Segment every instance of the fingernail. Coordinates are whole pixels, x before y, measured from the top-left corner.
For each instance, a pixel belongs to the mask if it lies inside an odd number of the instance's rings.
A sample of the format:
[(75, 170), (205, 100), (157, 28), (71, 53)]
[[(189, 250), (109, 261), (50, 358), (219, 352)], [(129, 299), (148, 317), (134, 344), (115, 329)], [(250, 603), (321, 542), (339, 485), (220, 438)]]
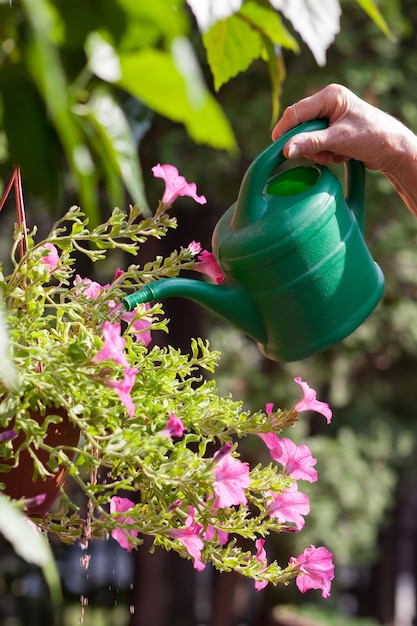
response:
[(297, 157), (299, 154), (299, 149), (297, 145), (296, 144), (292, 144), (288, 147), (287, 152), (287, 158), (290, 159)]

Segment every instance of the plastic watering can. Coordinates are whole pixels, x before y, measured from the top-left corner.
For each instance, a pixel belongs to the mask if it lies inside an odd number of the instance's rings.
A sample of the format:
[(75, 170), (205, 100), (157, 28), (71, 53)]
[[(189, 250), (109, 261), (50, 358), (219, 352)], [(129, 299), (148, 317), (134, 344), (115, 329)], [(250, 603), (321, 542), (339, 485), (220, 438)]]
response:
[(383, 274), (372, 258), (364, 240), (365, 194), (365, 171), (362, 163), (351, 159), (345, 166), (346, 199), (338, 178), (326, 167), (310, 162), (300, 166), (285, 160), (283, 148), (289, 138), (297, 133), (321, 129), (327, 126), (326, 120), (315, 120), (300, 125), (262, 151), (250, 165), (242, 181), (237, 201), (219, 220), (212, 235), (213, 253), (225, 275), (225, 281), (219, 285), (178, 277), (159, 280), (124, 298), (124, 306), (130, 311), (139, 303), (156, 301), (173, 296), (191, 299), (229, 321), (257, 342), (265, 356), (278, 361), (297, 361), (317, 353), (339, 342), (355, 330), (369, 315), (382, 297), (384, 282)]

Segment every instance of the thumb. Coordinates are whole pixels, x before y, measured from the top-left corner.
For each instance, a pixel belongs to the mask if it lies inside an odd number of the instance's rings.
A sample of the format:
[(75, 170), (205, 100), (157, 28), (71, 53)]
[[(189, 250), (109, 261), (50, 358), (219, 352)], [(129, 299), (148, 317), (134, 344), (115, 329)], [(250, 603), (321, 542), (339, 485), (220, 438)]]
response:
[(314, 131), (306, 133), (300, 133), (289, 139), (284, 148), (284, 156), (289, 159), (295, 158), (300, 156), (311, 155), (327, 151), (332, 151), (328, 128), (320, 131)]

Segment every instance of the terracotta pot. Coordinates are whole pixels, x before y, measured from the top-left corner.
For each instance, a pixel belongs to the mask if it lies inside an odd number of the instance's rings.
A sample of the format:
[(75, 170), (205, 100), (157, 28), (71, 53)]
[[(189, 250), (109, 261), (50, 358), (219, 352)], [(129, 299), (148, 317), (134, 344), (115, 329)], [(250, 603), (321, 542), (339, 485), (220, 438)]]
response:
[[(39, 477), (33, 482), (34, 462), (27, 450), (22, 450), (19, 456), (19, 466), (6, 473), (0, 473), (0, 481), (5, 484), (5, 493), (15, 499), (25, 498), (34, 499), (25, 510), (30, 517), (42, 517), (48, 514), (53, 504), (60, 493), (60, 487), (64, 484), (66, 476), (65, 468), (61, 468), (53, 475), (44, 479)], [(57, 447), (61, 445), (76, 446), (79, 439), (79, 429), (71, 423), (65, 409), (50, 409), (49, 414), (54, 414), (62, 417), (62, 421), (57, 424), (50, 424), (47, 431), (45, 442), (52, 447)], [(36, 454), (43, 464), (48, 468), (49, 452), (39, 449)], [(13, 447), (16, 451), (24, 439), (24, 434), (20, 433), (13, 441)], [(36, 495), (45, 494), (45, 499), (40, 503), (36, 503)], [(45, 419), (31, 411), (31, 417), (39, 421)], [(67, 453), (71, 459), (74, 454)], [(13, 427), (11, 423), (8, 429)], [(3, 460), (2, 463), (10, 463)]]

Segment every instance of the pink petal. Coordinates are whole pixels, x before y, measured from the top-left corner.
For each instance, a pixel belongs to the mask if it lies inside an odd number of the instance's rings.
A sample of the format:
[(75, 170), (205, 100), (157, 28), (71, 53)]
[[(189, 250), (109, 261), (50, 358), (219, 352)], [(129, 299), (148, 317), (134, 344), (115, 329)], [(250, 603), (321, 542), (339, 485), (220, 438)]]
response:
[(224, 279), (224, 275), (217, 261), (212, 253), (205, 250), (203, 250), (199, 256), (198, 259), (200, 262), (194, 265), (193, 269), (197, 271), (205, 274), (218, 284), (222, 283)]
[(287, 522), (291, 522), (295, 524), (297, 530), (301, 530), (305, 523), (304, 516), (310, 512), (310, 504), (308, 496), (298, 491), (295, 482), (290, 488), (281, 493), (276, 493), (270, 494), (270, 498), (267, 503), (268, 514), (282, 523)]
[(184, 177), (179, 175), (178, 169), (169, 164), (162, 165), (158, 164), (152, 168), (154, 176), (165, 180), (165, 190), (162, 199), (163, 204), (168, 207), (180, 196), (188, 196), (192, 198), (199, 204), (205, 204), (207, 201), (204, 195), (198, 197), (196, 185), (195, 183), (188, 183)]
[(124, 351), (126, 341), (121, 335), (121, 325), (117, 323), (114, 325), (107, 321), (103, 324), (103, 330), (104, 344), (100, 351), (92, 358), (93, 363), (97, 363), (108, 360), (114, 360), (115, 362), (128, 367), (128, 363), (123, 351)]
[(331, 422), (332, 416), (332, 412), (328, 404), (317, 400), (316, 397), (316, 393), (307, 383), (302, 381), (300, 377), (295, 377), (294, 381), (299, 384), (302, 388), (304, 395), (303, 399), (298, 402), (294, 407), (297, 412), (308, 411), (313, 411), (317, 412), (321, 414), (325, 417), (328, 424)]
[(299, 574), (296, 579), (296, 583), (299, 590), (303, 593), (310, 589), (321, 589), (323, 598), (330, 597), (331, 582), (334, 577), (334, 567), (332, 559), (333, 555), (324, 547), (317, 548), (312, 545), (296, 558), (290, 558), (290, 564), (294, 565)]
[(317, 481), (318, 477), (317, 471), (312, 467), (316, 464), (317, 460), (312, 457), (311, 451), (305, 443), (298, 446), (288, 438), (278, 439), (280, 448), (274, 448), (270, 453), (272, 458), (276, 461), (282, 464), (287, 473), (296, 480), (306, 480), (309, 482), (313, 482)]
[(42, 257), (42, 262), (50, 266), (50, 271), (53, 272), (57, 268), (59, 261), (59, 254), (57, 248), (53, 244), (49, 243), (45, 243), (42, 247), (48, 250), (47, 254)]
[(214, 490), (216, 497), (214, 506), (218, 508), (227, 508), (234, 505), (245, 504), (246, 506), (247, 500), (245, 493), (251, 482), (248, 465), (234, 458), (229, 452), (221, 456), (221, 450), (215, 454), (214, 458), (219, 455), (219, 459), (214, 468), (215, 479), (214, 484)]

